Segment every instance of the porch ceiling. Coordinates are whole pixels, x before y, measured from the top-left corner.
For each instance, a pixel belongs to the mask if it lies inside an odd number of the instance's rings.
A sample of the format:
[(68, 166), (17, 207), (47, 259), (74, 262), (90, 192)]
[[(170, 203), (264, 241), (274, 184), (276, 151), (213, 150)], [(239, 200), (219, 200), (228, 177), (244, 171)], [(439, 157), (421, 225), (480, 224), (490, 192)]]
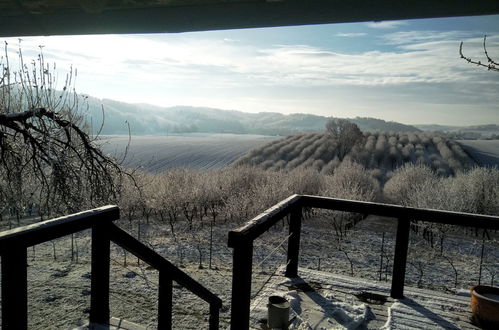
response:
[(240, 28), (367, 21), (479, 15), (499, 14), (499, 0), (477, 0), (473, 1), (461, 0), (0, 0), (0, 36), (56, 35), (77, 34), (180, 32)]

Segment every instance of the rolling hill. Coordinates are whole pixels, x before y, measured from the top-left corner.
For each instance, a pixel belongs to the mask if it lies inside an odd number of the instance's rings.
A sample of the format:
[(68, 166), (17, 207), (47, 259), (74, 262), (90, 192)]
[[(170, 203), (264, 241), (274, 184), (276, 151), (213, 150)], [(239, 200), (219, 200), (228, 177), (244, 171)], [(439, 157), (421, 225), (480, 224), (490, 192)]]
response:
[(331, 173), (345, 160), (350, 160), (370, 169), (379, 171), (379, 176), (384, 176), (407, 163), (426, 165), (436, 171), (439, 175), (446, 176), (464, 170), (472, 168), (476, 164), (457, 142), (435, 133), (412, 132), (408, 133), (380, 132), (372, 133), (364, 132), (364, 136), (357, 145), (353, 147), (343, 160), (338, 158), (338, 143), (331, 135), (324, 133), (309, 133), (292, 135), (274, 141), (252, 150), (244, 155), (235, 162), (235, 166), (252, 166), (268, 170), (292, 170), (298, 168), (313, 168), (326, 174)]
[[(178, 106), (165, 108), (144, 104), (130, 104), (106, 99), (102, 100), (88, 97), (88, 110), (85, 115), (91, 121), (94, 132), (98, 130), (103, 119), (102, 110), (104, 108), (104, 125), (102, 134), (128, 134), (128, 123), (133, 135), (167, 135), (173, 133), (223, 133), (273, 135), (286, 135), (304, 132), (322, 132), (329, 117), (307, 114), (287, 114), (263, 112), (259, 113), (248, 113), (232, 110), (225, 110), (201, 107)], [(358, 118), (347, 119), (358, 125), (363, 131), (382, 131), (409, 132), (420, 131), (416, 127), (395, 122), (387, 122), (383, 120), (371, 118)]]
[(459, 126), (439, 125), (433, 124), (431, 125), (414, 125), (418, 128), (423, 131), (433, 131), (444, 132), (448, 135), (456, 139), (478, 140), (483, 139), (499, 139), (499, 125), (495, 124), (474, 125), (466, 126)]

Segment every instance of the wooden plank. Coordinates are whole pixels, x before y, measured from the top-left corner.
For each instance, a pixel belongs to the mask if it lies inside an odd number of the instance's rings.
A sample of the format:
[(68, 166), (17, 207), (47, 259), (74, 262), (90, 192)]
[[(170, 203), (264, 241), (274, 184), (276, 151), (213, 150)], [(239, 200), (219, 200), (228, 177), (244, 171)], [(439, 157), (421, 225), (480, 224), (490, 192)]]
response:
[(249, 221), (242, 226), (229, 232), (228, 243), (228, 247), (234, 247), (243, 235), (248, 239), (255, 239), (267, 230), (279, 220), (283, 217), (291, 212), (291, 207), (300, 205), (303, 207), (311, 207), (357, 213), (399, 218), (408, 218), (412, 220), (417, 220), (455, 225), (493, 229), (499, 230), (499, 216), (493, 216), (427, 209), (421, 209), (388, 204), (349, 200), (306, 195), (292, 195)]
[(253, 240), (265, 232), (278, 221), (291, 212), (291, 206), (297, 206), (301, 198), (299, 195), (293, 195), (268, 209), (254, 218), (248, 221), (242, 226), (229, 232), (228, 239), (228, 247), (235, 247), (244, 235), (244, 240)]
[(413, 220), (418, 220), (446, 224), (493, 229), (499, 230), (499, 216), (482, 215), (457, 212), (407, 207), (397, 205), (349, 200), (315, 196), (303, 195), (301, 201), (302, 206), (311, 207), (366, 214), (397, 218), (407, 218)]
[(244, 330), (249, 329), (250, 313), (251, 282), (252, 274), (252, 263), (253, 241), (240, 241), (238, 245), (234, 248), (233, 261), (232, 287), (231, 310), (231, 320), (230, 325), (232, 330)]
[(103, 222), (111, 222), (120, 218), (119, 207), (110, 205), (70, 215), (44, 221), (30, 225), (8, 230), (0, 233), (0, 255), (9, 250), (12, 244), (21, 244), (26, 247), (38, 244), (83, 230), (88, 229)]
[(1, 260), (2, 264), (1, 271), (2, 276), (1, 281), (2, 295), (1, 299), (2, 313), (2, 323), (1, 328), (5, 330), (23, 330), (28, 329), (28, 322), (27, 281), (27, 252), (25, 247), (21, 246), (11, 246), (10, 251), (3, 253)]
[(0, 36), (10, 36), (113, 33), (146, 33), (179, 32), (295, 25), (334, 23), (441, 17), (476, 15), (490, 15), (499, 13), (499, 6), (496, 1), (484, 0), (465, 1), (443, 0), (396, 1), (390, 0), (364, 1), (360, 0), (320, 0), (268, 1), (200, 1), (186, 5), (159, 6), (155, 1), (153, 5), (144, 5), (137, 8), (123, 6), (116, 9), (97, 10), (93, 12), (48, 7), (31, 14), (29, 10), (20, 10), (15, 7), (0, 18)]
[(109, 225), (108, 223), (103, 223), (92, 228), (92, 246), (91, 251), (92, 255), (91, 264), (91, 294), (90, 319), (90, 323), (105, 324), (110, 319), (109, 296), (110, 266), (110, 240), (108, 235)]
[(164, 271), (160, 271), (159, 276), (159, 281), (158, 304), (158, 329), (163, 329), (168, 330), (172, 329), (172, 308), (173, 286), (173, 282), (172, 278), (169, 274)]
[(219, 328), (219, 317), (220, 309), (218, 306), (211, 304), (210, 303), (210, 307), (209, 326), (209, 330), (218, 330)]
[(288, 277), (297, 277), (298, 275), (299, 252), (300, 244), (301, 225), (302, 215), (302, 208), (298, 206), (293, 208), (290, 218), (290, 223), (289, 232), (291, 236), (288, 241), (287, 260), (287, 264), (285, 276)]
[(409, 242), (410, 220), (403, 218), (398, 220), (396, 239), (395, 252), (394, 257), (392, 278), (391, 295), (392, 298), (403, 298), (404, 294), (405, 277), (407, 257), (408, 247)]

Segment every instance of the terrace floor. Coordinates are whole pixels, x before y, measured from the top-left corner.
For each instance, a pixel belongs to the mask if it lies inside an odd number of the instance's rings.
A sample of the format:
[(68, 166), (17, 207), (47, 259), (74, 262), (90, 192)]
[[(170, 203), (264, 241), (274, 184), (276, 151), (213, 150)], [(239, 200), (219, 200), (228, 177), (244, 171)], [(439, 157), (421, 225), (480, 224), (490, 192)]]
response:
[(298, 270), (299, 277), (295, 279), (289, 279), (283, 276), (284, 272), (284, 267), (275, 274), (252, 301), (250, 325), (251, 329), (268, 329), (266, 324), (268, 297), (272, 295), (285, 296), (290, 302), (291, 307), (290, 318), (292, 322), (289, 329), (435, 329), (479, 329), (470, 322), (471, 313), (469, 303), (469, 296), (448, 294), (424, 289), (405, 287), (405, 298), (401, 300), (390, 298), (390, 283), (355, 278), (302, 268)]

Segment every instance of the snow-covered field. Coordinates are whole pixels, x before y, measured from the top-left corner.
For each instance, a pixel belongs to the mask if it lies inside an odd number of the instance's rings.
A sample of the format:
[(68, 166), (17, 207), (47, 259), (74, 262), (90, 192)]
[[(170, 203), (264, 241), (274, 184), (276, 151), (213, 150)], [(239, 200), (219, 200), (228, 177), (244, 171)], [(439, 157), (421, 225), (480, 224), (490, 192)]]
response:
[(459, 142), (464, 148), (480, 165), (485, 166), (494, 166), (499, 167), (499, 140), (461, 140), (457, 142)]
[[(278, 137), (259, 135), (194, 133), (190, 134), (163, 136), (132, 136), (128, 152), (128, 156), (123, 164), (130, 167), (139, 167), (144, 171), (157, 173), (168, 169), (181, 167), (204, 170), (223, 168), (251, 149), (269, 142)], [(116, 135), (118, 136), (102, 136), (102, 150), (121, 159), (128, 142), (129, 136)]]
[[(71, 240), (67, 237), (55, 241), (55, 247), (50, 241), (28, 250), (29, 275), (29, 329), (65, 329), (87, 323), (90, 301), (90, 243), (88, 233), (79, 233), (75, 239), (79, 257), (71, 259)], [(376, 282), (381, 278), (380, 285), (390, 285), (393, 256), (395, 230), (394, 221), (379, 218), (369, 218), (363, 221), (340, 242), (334, 237), (325, 217), (305, 218), (302, 234), (300, 267), (352, 276)], [(141, 240), (153, 248), (221, 298), (225, 304), (220, 316), (222, 329), (228, 325), (230, 314), (232, 251), (226, 246), (227, 232), (236, 227), (238, 223), (219, 223), (214, 230), (212, 269), (208, 268), (209, 248), (209, 227), (196, 228), (192, 231), (178, 227), (175, 240), (165, 224), (147, 224), (141, 226)], [(423, 287), (453, 293), (467, 289), (478, 281), (482, 237), (463, 236), (462, 232), (447, 233), (441, 256), (439, 242), (432, 249), (426, 240), (412, 232), (410, 250), (408, 258), (406, 285)], [(111, 295), (111, 316), (154, 327), (157, 321), (157, 296), (158, 274), (129, 254), (125, 255), (122, 249), (112, 245)], [(252, 296), (256, 297), (280, 266), (285, 264), (285, 251), (288, 228), (284, 219), (255, 241), (253, 264)], [(177, 285), (174, 289), (174, 329), (193, 329), (208, 328), (208, 304)], [(487, 241), (481, 278), (482, 284), (490, 284), (498, 272), (499, 248), (496, 242)], [(119, 226), (137, 236), (137, 224), (130, 225), (127, 221), (120, 221)], [(453, 284), (457, 272), (457, 287)], [(351, 310), (352, 315), (357, 315), (357, 310)]]

